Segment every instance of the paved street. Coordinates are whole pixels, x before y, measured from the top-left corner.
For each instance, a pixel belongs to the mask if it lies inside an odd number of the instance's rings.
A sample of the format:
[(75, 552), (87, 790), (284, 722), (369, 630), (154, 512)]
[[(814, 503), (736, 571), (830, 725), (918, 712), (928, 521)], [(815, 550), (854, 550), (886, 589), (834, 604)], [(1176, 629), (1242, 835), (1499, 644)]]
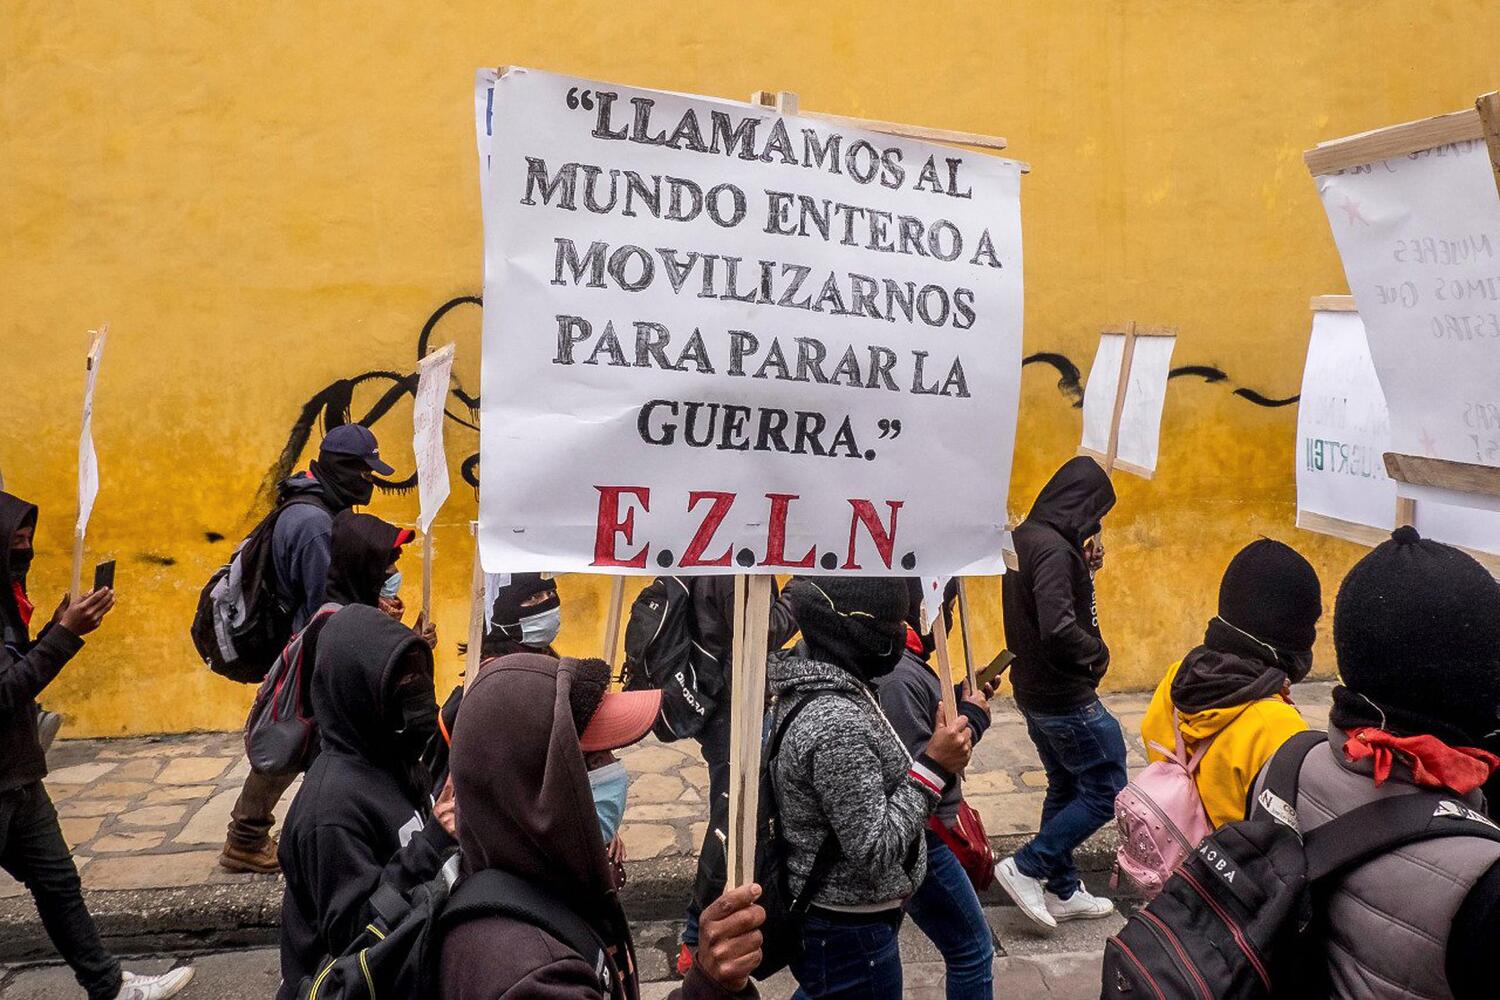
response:
[[(986, 911), (997, 934), (996, 997), (1018, 1000), (1034, 997), (1091, 1000), (1099, 995), (1099, 957), (1104, 937), (1119, 926), (1118, 918), (1095, 923), (1066, 925), (1050, 938), (1036, 935), (1012, 907), (995, 907)], [(185, 1000), (269, 1000), (278, 982), (276, 950), (264, 948), (197, 955), (191, 959), (198, 969), (194, 982), (181, 996)], [(67, 969), (51, 965), (0, 969), (0, 1000), (74, 1000), (83, 996)], [(668, 977), (669, 946), (676, 943), (677, 925), (651, 921), (634, 927), (645, 986), (642, 1000), (663, 1000), (676, 983)], [(943, 1000), (943, 966), (933, 947), (909, 923), (903, 927), (902, 945), (907, 997), (922, 1000)], [(762, 996), (770, 1000), (790, 998), (795, 984), (784, 972), (762, 986)], [(155, 958), (129, 963), (131, 968), (152, 972), (163, 971), (180, 960)]]

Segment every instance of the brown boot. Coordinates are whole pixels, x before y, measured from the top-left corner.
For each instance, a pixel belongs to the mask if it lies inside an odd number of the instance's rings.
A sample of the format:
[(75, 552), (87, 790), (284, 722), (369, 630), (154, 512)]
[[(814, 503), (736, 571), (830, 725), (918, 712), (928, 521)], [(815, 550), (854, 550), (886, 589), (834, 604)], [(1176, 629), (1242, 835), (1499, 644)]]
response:
[(276, 838), (268, 837), (259, 847), (252, 849), (241, 848), (231, 843), (226, 843), (221, 853), (219, 865), (228, 871), (242, 873), (275, 874), (279, 872), (280, 868), (277, 855), (278, 846)]

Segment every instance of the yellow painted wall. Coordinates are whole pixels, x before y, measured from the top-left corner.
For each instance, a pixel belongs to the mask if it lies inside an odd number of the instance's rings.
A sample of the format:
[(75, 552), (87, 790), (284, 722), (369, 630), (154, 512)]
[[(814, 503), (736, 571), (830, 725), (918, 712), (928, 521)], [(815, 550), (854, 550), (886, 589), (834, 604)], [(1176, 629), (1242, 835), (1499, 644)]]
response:
[[(1173, 380), (1158, 478), (1148, 484), (1123, 475), (1099, 600), (1120, 686), (1145, 686), (1198, 637), (1229, 554), (1261, 532), (1294, 542), (1321, 568), (1327, 597), (1362, 550), (1293, 529), (1293, 407), (1267, 409), (1230, 394), (1239, 385), (1276, 397), (1297, 393), (1309, 321), (1307, 298), (1347, 287), (1300, 151), (1321, 139), (1458, 108), (1499, 84), (1500, 5), (1484, 0), (1198, 0), (1115, 2), (619, 2), (265, 3), (9, 0), (0, 8), (0, 460), (7, 487), (43, 506), (34, 592), (48, 606), (66, 578), (84, 331), (106, 318), (113, 323), (95, 417), (104, 484), (91, 529), (91, 555), (119, 558), (120, 608), (43, 699), (70, 717), (69, 735), (238, 726), (252, 691), (213, 677), (193, 656), (186, 629), (199, 587), (246, 529), (256, 493), (305, 403), (328, 384), (371, 370), (411, 371), (421, 324), (446, 300), (480, 290), (482, 250), (470, 89), (476, 66), (512, 63), (645, 86), (743, 98), (756, 88), (797, 90), (804, 108), (1004, 134), (1036, 171), (1024, 183), (1028, 351), (1061, 352), (1086, 371), (1101, 324), (1131, 319), (1181, 327), (1175, 363), (1218, 366), (1230, 381)], [(1049, 471), (1076, 447), (1080, 419), (1047, 366), (1028, 365), (1012, 506), (1023, 511)], [(457, 488), (438, 536), (438, 612), (446, 680), (459, 666), (451, 643), (463, 634), (473, 492)], [(565, 651), (586, 652), (597, 644), (601, 587), (593, 580), (567, 579)], [(478, 309), (464, 305), (441, 321), (434, 342), (458, 341), (462, 382), (477, 389)], [(409, 470), (409, 404), (377, 423), (388, 457)], [(973, 591), (984, 653), (999, 647), (998, 584)], [(415, 517), (414, 496), (389, 496), (372, 509), (395, 520)], [(478, 446), (474, 434), (448, 426), (454, 466)], [(354, 409), (366, 410), (383, 387), (361, 386)]]

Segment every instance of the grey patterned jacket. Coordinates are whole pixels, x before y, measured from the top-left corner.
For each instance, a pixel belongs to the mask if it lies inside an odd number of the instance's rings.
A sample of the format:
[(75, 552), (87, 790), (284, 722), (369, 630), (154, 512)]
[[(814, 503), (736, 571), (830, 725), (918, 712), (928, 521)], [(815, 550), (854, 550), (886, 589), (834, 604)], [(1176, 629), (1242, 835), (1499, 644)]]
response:
[(773, 657), (769, 669), (771, 692), (777, 697), (773, 726), (777, 725), (800, 700), (815, 699), (794, 719), (771, 770), (785, 835), (792, 849), (788, 862), (793, 893), (802, 892), (819, 846), (830, 831), (837, 837), (843, 854), (811, 901), (828, 908), (869, 907), (910, 897), (925, 875), (926, 857), (923, 828), (952, 776), (923, 755), (914, 761), (892, 729), (870, 689), (850, 672), (794, 653)]

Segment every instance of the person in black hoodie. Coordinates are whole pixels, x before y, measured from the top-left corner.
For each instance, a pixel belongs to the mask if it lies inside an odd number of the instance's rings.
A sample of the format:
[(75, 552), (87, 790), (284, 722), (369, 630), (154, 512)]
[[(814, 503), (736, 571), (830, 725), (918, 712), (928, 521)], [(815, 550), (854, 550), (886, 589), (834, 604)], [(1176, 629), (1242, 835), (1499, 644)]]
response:
[(83, 897), (79, 876), (43, 780), (48, 770), (38, 734), (36, 697), (83, 647), (83, 637), (98, 628), (114, 603), (114, 592), (108, 587), (83, 595), (75, 605), (66, 597), (34, 641), (29, 631), (34, 609), (26, 588), (38, 508), (8, 493), (0, 492), (0, 652), (0, 868), (29, 888), (48, 936), (91, 1000), (155, 1000), (175, 995), (192, 979), (192, 968), (180, 968), (163, 976), (145, 977), (122, 971), (118, 960), (105, 950)]
[(313, 708), (320, 730), (321, 750), (289, 810), (278, 854), (286, 881), (281, 920), (281, 987), (277, 998), (289, 1000), (328, 956), (340, 954), (370, 920), (369, 898), (381, 882), (403, 892), (435, 876), (455, 843), (451, 835), (452, 815), (441, 800), (435, 812), (420, 755), (437, 726), (431, 649), (421, 637), (373, 607), (355, 603), (330, 616), (320, 635), (312, 691)]
[(1065, 463), (1042, 489), (1027, 518), (1013, 533), (1019, 569), (1001, 578), (1006, 643), (1016, 657), (1011, 673), (1014, 695), (1048, 778), (1039, 834), (996, 868), (997, 880), (1030, 919), (1049, 929), (1062, 920), (1101, 917), (1113, 912), (1113, 903), (1093, 896), (1081, 886), (1073, 860), (1074, 849), (1113, 817), (1115, 797), (1126, 785), (1125, 742), (1119, 724), (1095, 693), (1109, 665), (1109, 651), (1100, 634), (1093, 577), (1103, 559), (1097, 535), (1116, 498), (1108, 476), (1093, 458), (1078, 456)]
[[(333, 518), (327, 581), (319, 609), (293, 638), (301, 638), (303, 662), (316, 664), (317, 637), (332, 612), (353, 603), (374, 607), (382, 605), (388, 581), (395, 577), (402, 547), (415, 537), (411, 529), (400, 529), (372, 515), (343, 509)], [(274, 824), (273, 810), (296, 775), (267, 775), (251, 769), (233, 809), (219, 863), (226, 870), (239, 873), (273, 873), (279, 870), (277, 845), (270, 832)], [(418, 628), (429, 645), (435, 644), (435, 631), (419, 617)]]

